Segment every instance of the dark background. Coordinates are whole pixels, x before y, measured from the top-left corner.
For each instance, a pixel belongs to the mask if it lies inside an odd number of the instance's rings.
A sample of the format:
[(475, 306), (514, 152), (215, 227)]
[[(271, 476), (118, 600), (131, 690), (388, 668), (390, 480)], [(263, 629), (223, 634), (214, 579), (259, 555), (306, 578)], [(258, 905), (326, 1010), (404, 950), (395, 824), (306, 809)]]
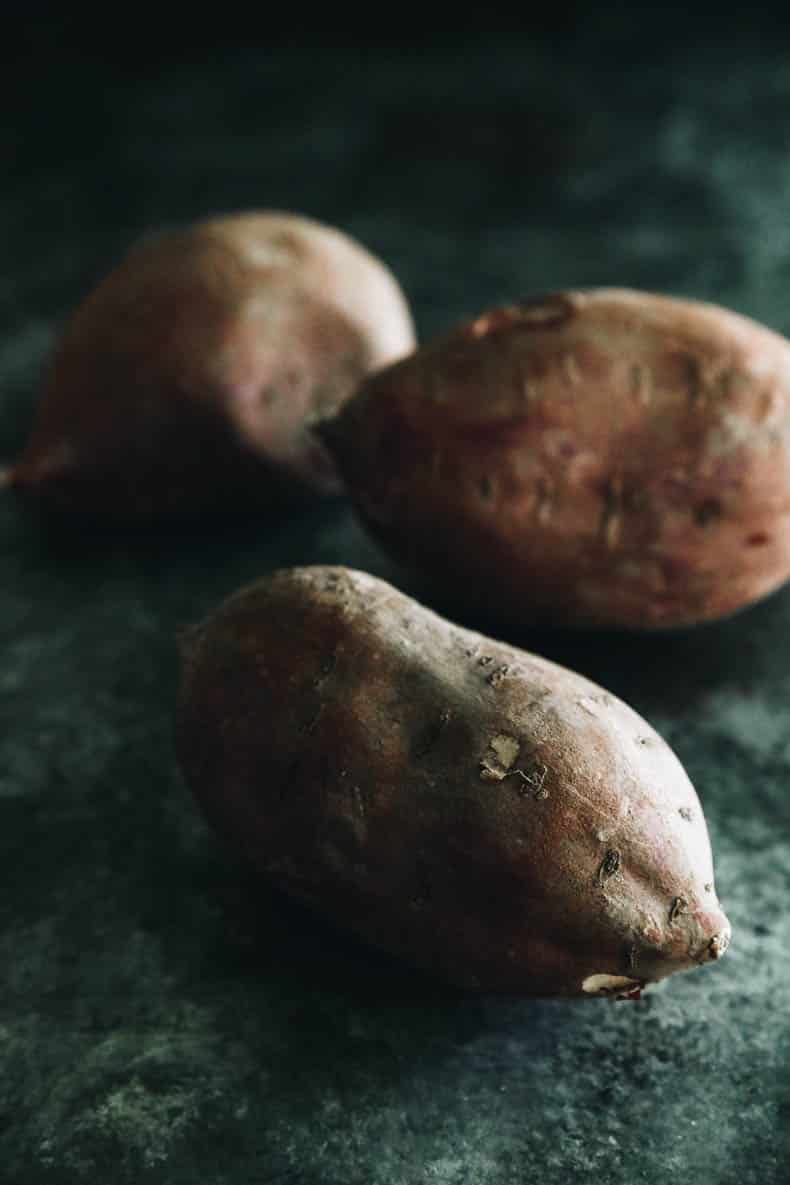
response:
[[(729, 622), (662, 638), (530, 634), (524, 640), (624, 695), (674, 746), (700, 791), (712, 834), (721, 897), (734, 925), (733, 947), (721, 965), (666, 983), (635, 1006), (454, 998), (345, 942), (282, 901), (264, 895), (203, 827), (171, 755), (171, 711), (177, 675), (173, 634), (241, 583), (281, 564), (334, 561), (391, 574), (342, 502), (274, 523), (95, 537), (80, 526), (52, 529), (6, 495), (0, 507), (0, 1181), (20, 1185), (121, 1182), (318, 1185), (498, 1185), (691, 1181), (764, 1185), (787, 1180), (790, 1107), (790, 790), (790, 599), (786, 590)], [(351, 232), (390, 264), (410, 296), (422, 337), (493, 303), (556, 287), (615, 283), (712, 299), (790, 332), (790, 55), (782, 16), (765, 10), (557, 6), (516, 26), (487, 10), (453, 19), (453, 32), (417, 31), (414, 17), (383, 9), (369, 26), (346, 31), (304, 15), (304, 28), (235, 14), (58, 13), (36, 6), (4, 17), (0, 154), (0, 456), (11, 456), (26, 435), (44, 361), (65, 315), (140, 233), (212, 212), (268, 206), (308, 213)]]

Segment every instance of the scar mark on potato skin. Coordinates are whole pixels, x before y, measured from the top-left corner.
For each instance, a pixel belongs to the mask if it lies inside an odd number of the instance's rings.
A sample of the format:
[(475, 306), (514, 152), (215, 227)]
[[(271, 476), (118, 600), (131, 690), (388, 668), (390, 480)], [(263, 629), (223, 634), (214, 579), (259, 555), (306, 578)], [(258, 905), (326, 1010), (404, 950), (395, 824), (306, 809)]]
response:
[(583, 696), (576, 701), (579, 707), (592, 716), (596, 716), (600, 714), (601, 709), (607, 709), (612, 705), (612, 700), (608, 693), (602, 692), (601, 693)]
[(574, 387), (580, 385), (582, 378), (582, 374), (577, 361), (573, 353), (566, 353), (562, 359), (562, 366), (565, 377), (569, 386)]
[(672, 924), (682, 915), (688, 910), (688, 903), (685, 898), (678, 896), (672, 900), (668, 916), (669, 923)]
[(507, 675), (509, 670), (509, 666), (505, 664), (490, 673), (487, 678), (487, 683), (494, 688), (498, 687), (503, 682)]
[(645, 364), (637, 364), (631, 366), (629, 376), (630, 393), (633, 399), (642, 406), (647, 406), (651, 403), (653, 395), (653, 377), (651, 369)]
[(545, 525), (549, 520), (551, 516), (553, 508), (552, 501), (552, 491), (548, 482), (543, 478), (539, 478), (536, 483), (536, 516), (538, 521), (541, 525)]
[(609, 550), (613, 550), (617, 545), (621, 536), (623, 521), (623, 495), (622, 478), (614, 477), (607, 482), (604, 491), (599, 530), (600, 535)]
[(726, 952), (730, 944), (730, 936), (726, 935), (715, 935), (711, 938), (706, 951), (706, 956), (708, 959), (717, 960)]
[[(611, 824), (611, 812), (597, 805), (587, 796), (565, 781), (562, 787), (564, 791), (584, 803), (586, 807), (596, 814), (604, 818), (607, 822)], [(653, 847), (649, 842), (641, 840), (634, 835), (630, 835), (628, 842), (630, 847), (638, 847), (643, 849), (648, 852), (653, 853)]]
[(361, 787), (354, 784), (351, 788), (351, 793), (352, 807), (356, 815), (360, 820), (364, 820), (366, 816), (366, 797), (364, 792)]
[(693, 812), (691, 808), (687, 807), (680, 807), (678, 811), (679, 815), (686, 821), (691, 822), (693, 819)]
[(282, 394), (280, 390), (270, 384), (262, 387), (259, 393), (259, 401), (262, 407), (273, 408), (282, 398)]
[(488, 746), (488, 750), (479, 764), (479, 772), (482, 780), (490, 782), (502, 782), (510, 773), (520, 751), (520, 743), (516, 738), (504, 733), (497, 733), (490, 739)]
[(619, 999), (639, 999), (639, 994), (645, 987), (646, 982), (629, 977), (612, 975), (607, 973), (598, 973), (587, 976), (582, 983), (582, 990), (587, 993), (608, 997), (615, 996)]
[(693, 511), (694, 522), (701, 527), (705, 527), (721, 518), (722, 514), (722, 507), (720, 502), (716, 499), (707, 499), (695, 507)]
[(603, 884), (618, 872), (621, 866), (621, 855), (619, 850), (612, 848), (607, 851), (599, 867), (597, 876), (600, 884)]
[[(545, 781), (548, 773), (548, 767), (543, 763), (530, 774), (519, 768), (510, 771), (509, 777), (518, 776), (521, 780), (521, 785), (518, 791), (520, 797), (533, 797), (539, 800), (546, 800), (550, 795), (545, 785)], [(525, 786), (529, 787), (528, 791)]]

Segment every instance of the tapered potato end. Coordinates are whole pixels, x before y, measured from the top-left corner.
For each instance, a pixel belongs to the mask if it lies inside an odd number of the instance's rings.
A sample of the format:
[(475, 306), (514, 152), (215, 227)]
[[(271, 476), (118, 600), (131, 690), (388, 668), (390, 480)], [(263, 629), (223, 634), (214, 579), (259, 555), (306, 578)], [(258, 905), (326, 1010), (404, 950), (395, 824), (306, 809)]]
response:
[(231, 596), (215, 613), (180, 640), (184, 662), (177, 718), (177, 748), (187, 780), (211, 824), (280, 887), (345, 930), (466, 992), (584, 999), (635, 996), (652, 983), (721, 958), (731, 931), (715, 893), (712, 854), (701, 804), (678, 758), (643, 718), (603, 688), (547, 660), (456, 626), (371, 575), (336, 566), (281, 570)]

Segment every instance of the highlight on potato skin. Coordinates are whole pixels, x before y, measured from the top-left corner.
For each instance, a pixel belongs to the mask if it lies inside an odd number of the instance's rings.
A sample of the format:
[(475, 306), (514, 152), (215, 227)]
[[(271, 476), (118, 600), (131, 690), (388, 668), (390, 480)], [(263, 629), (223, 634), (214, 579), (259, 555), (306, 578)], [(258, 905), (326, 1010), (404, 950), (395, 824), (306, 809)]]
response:
[(210, 219), (142, 241), (102, 280), (73, 314), (56, 347), (27, 448), (5, 475), (5, 484), (43, 504), (102, 518), (145, 519), (245, 508), (268, 508), (313, 494), (337, 494), (342, 486), (325, 446), (312, 430), (315, 421), (335, 412), (369, 370), (393, 361), (413, 348), (415, 331), (400, 286), (385, 265), (342, 232), (296, 215), (269, 212)]
[(618, 289), (557, 293), (485, 313), (369, 378), (336, 418), (321, 428), (359, 512), (373, 534), (458, 607), (502, 622), (652, 628), (684, 626), (729, 615), (772, 592), (790, 577), (790, 342), (755, 322), (713, 305)]
[(382, 580), (344, 567), (285, 569), (237, 593), (182, 639), (183, 675), (177, 717), (177, 749), (187, 781), (212, 825), (282, 889), (371, 944), (464, 989), (538, 996), (635, 996), (649, 983), (720, 958), (729, 943), (730, 927), (715, 894), (709, 837), (699, 800), (679, 761), (653, 729), (622, 701), (580, 676), (546, 660), (450, 624)]

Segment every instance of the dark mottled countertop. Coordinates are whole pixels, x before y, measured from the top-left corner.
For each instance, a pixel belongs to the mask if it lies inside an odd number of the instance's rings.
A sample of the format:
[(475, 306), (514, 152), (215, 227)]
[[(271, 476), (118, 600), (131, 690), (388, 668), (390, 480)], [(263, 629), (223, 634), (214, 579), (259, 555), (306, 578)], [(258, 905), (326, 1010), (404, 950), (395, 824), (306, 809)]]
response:
[[(687, 1182), (767, 1185), (790, 1179), (790, 590), (726, 623), (667, 637), (532, 635), (529, 644), (582, 670), (629, 700), (676, 747), (703, 799), (714, 845), (719, 893), (734, 925), (733, 947), (722, 964), (663, 984), (637, 1005), (454, 998), (362, 952), (276, 898), (265, 898), (207, 831), (180, 779), (171, 751), (171, 710), (177, 673), (173, 634), (242, 582), (280, 564), (335, 560), (387, 574), (387, 565), (341, 503), (267, 525), (96, 537), (81, 529), (49, 529), (7, 496), (0, 500), (0, 1181), (15, 1185), (142, 1183), (177, 1185), (553, 1185)], [(297, 209), (344, 227), (388, 260), (411, 296), (423, 336), (496, 301), (564, 285), (619, 283), (714, 299), (785, 331), (790, 329), (790, 174), (788, 54), (736, 36), (647, 52), (636, 20), (603, 36), (590, 16), (575, 39), (565, 32), (410, 48), (242, 48), (223, 42), (119, 64), (123, 28), (104, 54), (46, 39), (32, 86), (25, 58), (4, 72), (15, 96), (0, 114), (7, 172), (0, 194), (0, 456), (10, 456), (24, 437), (42, 363), (62, 316), (138, 233), (212, 211), (257, 206)]]

